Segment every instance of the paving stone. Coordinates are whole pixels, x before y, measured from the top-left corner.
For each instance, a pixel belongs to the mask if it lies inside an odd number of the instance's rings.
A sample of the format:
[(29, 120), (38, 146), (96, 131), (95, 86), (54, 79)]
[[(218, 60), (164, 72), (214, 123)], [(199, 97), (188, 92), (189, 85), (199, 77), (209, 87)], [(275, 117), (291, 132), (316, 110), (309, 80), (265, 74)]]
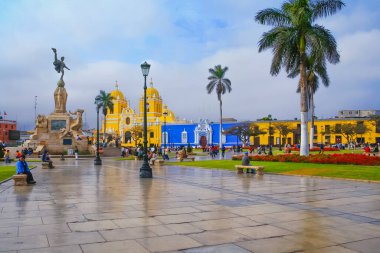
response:
[(184, 250), (185, 253), (229, 253), (233, 252), (234, 253), (248, 253), (251, 251), (248, 251), (242, 248), (232, 244), (225, 244), (223, 245), (211, 246), (196, 248), (192, 249)]
[(302, 244), (295, 244), (293, 241), (287, 240), (281, 237), (277, 237), (273, 238), (270, 238), (254, 240), (247, 241), (235, 243), (237, 245), (250, 251), (250, 252), (261, 253), (268, 253), (291, 252), (295, 252), (303, 250)]
[(240, 233), (236, 232), (232, 230), (217, 230), (215, 231), (208, 231), (200, 233), (187, 235), (188, 236), (205, 245), (215, 245), (229, 243), (237, 242), (251, 239), (251, 237), (249, 237)]
[(42, 248), (26, 250), (21, 250), (17, 252), (20, 253), (83, 253), (79, 245), (74, 245), (70, 246), (62, 246), (56, 247)]
[(153, 252), (171, 251), (192, 248), (202, 246), (202, 244), (196, 241), (189, 237), (182, 235), (171, 235), (169, 236), (157, 237), (141, 239), (137, 239), (138, 244), (139, 243), (150, 251)]
[(0, 238), (0, 241), (1, 251), (22, 250), (23, 249), (42, 248), (47, 247), (49, 246), (47, 238), (45, 235), (39, 235), (37, 236), (13, 237), (9, 238)]
[(360, 252), (373, 253), (378, 253), (380, 248), (380, 237), (377, 238), (369, 239), (356, 242), (352, 242), (344, 244), (341, 245), (344, 247), (356, 251)]
[(149, 251), (147, 250), (135, 241), (133, 240), (126, 240), (124, 241), (117, 241), (113, 242), (97, 243), (87, 244), (81, 245), (81, 249), (82, 248), (84, 253), (138, 253), (149, 253)]
[(116, 229), (119, 227), (111, 221), (109, 220), (103, 220), (101, 221), (94, 221), (82, 222), (72, 223), (68, 223), (68, 225), (72, 231), (77, 232), (84, 232), (95, 231), (112, 229)]
[(103, 242), (105, 241), (101, 235), (97, 232), (70, 232), (72, 233), (51, 234), (48, 235), (48, 238), (50, 246), (55, 246), (72, 245), (76, 245), (88, 243)]
[(133, 239), (144, 238), (157, 236), (158, 235), (154, 233), (147, 227), (136, 227), (134, 228), (115, 229), (109, 230), (99, 231), (100, 234), (108, 241), (124, 240)]

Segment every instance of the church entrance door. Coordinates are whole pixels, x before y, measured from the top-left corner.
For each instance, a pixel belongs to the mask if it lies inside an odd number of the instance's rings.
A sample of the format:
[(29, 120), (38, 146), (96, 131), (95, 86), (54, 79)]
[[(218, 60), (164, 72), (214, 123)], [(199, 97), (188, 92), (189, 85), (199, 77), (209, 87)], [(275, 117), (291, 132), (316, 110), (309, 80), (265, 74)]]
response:
[(202, 148), (205, 148), (207, 144), (207, 140), (206, 136), (201, 136), (200, 140), (200, 144)]

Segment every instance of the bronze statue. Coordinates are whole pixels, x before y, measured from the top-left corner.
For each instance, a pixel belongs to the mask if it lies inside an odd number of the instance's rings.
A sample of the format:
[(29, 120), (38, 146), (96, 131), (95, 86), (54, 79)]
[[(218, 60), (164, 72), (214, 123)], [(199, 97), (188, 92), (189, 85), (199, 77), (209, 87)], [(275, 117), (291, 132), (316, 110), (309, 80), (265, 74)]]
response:
[(55, 66), (55, 70), (59, 73), (61, 73), (61, 78), (60, 78), (63, 82), (64, 70), (65, 68), (69, 70), (71, 70), (65, 65), (64, 61), (64, 57), (62, 55), (61, 60), (58, 60), (57, 55), (57, 50), (54, 48), (52, 48), (52, 49), (54, 53), (54, 60), (53, 65)]

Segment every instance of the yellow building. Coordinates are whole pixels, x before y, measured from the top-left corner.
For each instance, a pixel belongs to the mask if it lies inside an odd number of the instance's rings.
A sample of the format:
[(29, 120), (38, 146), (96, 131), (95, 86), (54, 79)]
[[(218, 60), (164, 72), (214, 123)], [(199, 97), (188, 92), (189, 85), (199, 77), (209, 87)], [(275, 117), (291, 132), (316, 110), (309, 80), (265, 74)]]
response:
[[(359, 143), (380, 143), (380, 125), (374, 120), (368, 117), (366, 118), (346, 118), (318, 119), (314, 121), (314, 134), (313, 141), (314, 145), (321, 143), (328, 144), (337, 144), (339, 143), (346, 144), (350, 142)], [(257, 121), (253, 122), (257, 132), (259, 131), (266, 132), (255, 137), (250, 137), (250, 143), (256, 145), (264, 145), (273, 144), (271, 145), (299, 144), (301, 135), (300, 122), (299, 120), (273, 120), (271, 121)], [(287, 135), (281, 134), (281, 128), (284, 129), (289, 128), (290, 130)], [(309, 123), (309, 135), (310, 133), (310, 121)]]
[[(120, 137), (123, 146), (135, 146), (135, 144), (142, 144), (143, 138), (141, 133), (137, 135), (136, 129), (143, 127), (144, 105), (144, 98), (142, 94), (139, 103), (139, 112), (136, 112), (129, 104), (125, 98), (123, 93), (119, 90), (118, 84), (116, 82), (115, 89), (110, 93), (113, 98), (113, 110), (108, 110), (106, 118), (106, 133), (114, 137), (118, 138)], [(153, 82), (151, 81), (149, 86), (146, 91), (147, 97), (147, 123), (148, 127), (147, 132), (148, 142), (148, 146), (155, 145), (161, 145), (162, 126), (164, 122), (169, 123), (174, 123), (176, 120), (174, 114), (163, 101), (157, 89), (153, 87)], [(166, 117), (164, 114), (166, 112)]]

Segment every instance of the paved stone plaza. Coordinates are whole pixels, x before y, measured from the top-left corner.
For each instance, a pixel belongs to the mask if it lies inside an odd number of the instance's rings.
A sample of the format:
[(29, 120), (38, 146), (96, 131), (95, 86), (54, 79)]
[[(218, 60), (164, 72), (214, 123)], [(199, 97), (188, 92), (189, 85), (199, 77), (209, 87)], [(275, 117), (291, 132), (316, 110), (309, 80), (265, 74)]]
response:
[(154, 167), (154, 179), (140, 179), (138, 172), (141, 161), (116, 161), (112, 159), (103, 159), (103, 166), (94, 167), (93, 160), (55, 161), (56, 168), (52, 170), (43, 170), (37, 167), (33, 172), (38, 185), (14, 188), (10, 180), (0, 186), (0, 251), (25, 253), (40, 252), (108, 252), (209, 252), (331, 252), (335, 253), (364, 252), (380, 252), (380, 184), (348, 181), (273, 175), (268, 174), (261, 177), (250, 175), (238, 175), (228, 171), (199, 169), (173, 166)]

